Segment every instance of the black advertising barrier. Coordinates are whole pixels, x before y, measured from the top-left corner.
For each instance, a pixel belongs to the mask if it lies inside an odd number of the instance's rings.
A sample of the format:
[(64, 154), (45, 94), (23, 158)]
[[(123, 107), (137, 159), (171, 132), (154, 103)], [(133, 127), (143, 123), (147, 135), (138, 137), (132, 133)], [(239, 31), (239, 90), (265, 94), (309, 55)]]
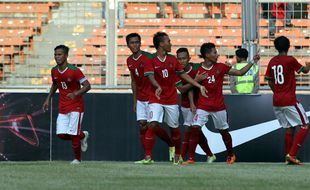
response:
[[(143, 158), (142, 148), (139, 141), (139, 131), (135, 119), (135, 114), (132, 110), (132, 94), (86, 94), (85, 99), (86, 110), (83, 121), (82, 128), (90, 132), (89, 150), (81, 156), (86, 160), (110, 160), (129, 161), (141, 159)], [(284, 159), (284, 130), (279, 127), (278, 123), (275, 119), (272, 106), (272, 94), (264, 94), (262, 95), (226, 95), (225, 100), (227, 107), (230, 130), (235, 138), (237, 138), (244, 143), (234, 148), (239, 162), (282, 162)], [(68, 160), (72, 159), (72, 153), (70, 144), (54, 138), (53, 149), (53, 159), (64, 159)], [(168, 161), (168, 149), (167, 145), (157, 138), (153, 153), (154, 160)], [(301, 160), (310, 162), (310, 141), (308, 137), (298, 155)], [(310, 111), (310, 95), (299, 95), (298, 98), (303, 105), (306, 111)], [(210, 131), (211, 136), (207, 137), (210, 143), (216, 146), (217, 142), (211, 142), (215, 131), (211, 119), (207, 126)], [(219, 161), (225, 161), (226, 157), (226, 151), (215, 154)], [(258, 132), (263, 136), (258, 137), (255, 131), (251, 130), (259, 128), (269, 129), (269, 131)], [(205, 156), (197, 154), (197, 160), (205, 160)], [(249, 127), (246, 132), (241, 131), (240, 135), (238, 129)], [(55, 111), (53, 122), (53, 126), (55, 126), (56, 113)], [(167, 125), (163, 127), (169, 131)], [(234, 143), (238, 141), (237, 139), (233, 139)], [(53, 106), (56, 107), (56, 99)], [(259, 126), (252, 127), (254, 124)], [(240, 137), (246, 137), (240, 140)], [(221, 143), (221, 140), (216, 140)], [(267, 133), (262, 135), (261, 133)]]
[(16, 161), (23, 160), (27, 161), (34, 160), (50, 160), (50, 115), (43, 112), (41, 108), (44, 100), (45, 94), (11, 93), (0, 93), (0, 161)]
[[(71, 145), (70, 141), (63, 141), (57, 138), (55, 134), (55, 127), (58, 110), (58, 93), (53, 100), (52, 111), (52, 121), (50, 118), (51, 112), (43, 113), (41, 107), (47, 94), (43, 93), (2, 93), (0, 96), (0, 108), (1, 112), (0, 129), (0, 160), (50, 160), (50, 147), (52, 147), (52, 153), (51, 158), (54, 160), (69, 160), (73, 159)], [(89, 146), (88, 152), (82, 154), (82, 159), (87, 160), (109, 160), (130, 161), (142, 159), (143, 155), (142, 148), (139, 141), (139, 131), (135, 119), (135, 114), (132, 110), (132, 94), (96, 94), (89, 93), (85, 95), (85, 112), (82, 126), (82, 130), (88, 130), (90, 133)], [(280, 128), (275, 118), (272, 107), (272, 95), (268, 94), (262, 95), (225, 95), (225, 101), (227, 106), (228, 118), (233, 139), (234, 144), (239, 144), (234, 148), (239, 162), (282, 162), (284, 158), (284, 129)], [(203, 130), (207, 136), (211, 148), (216, 154), (218, 161), (225, 161), (226, 153), (223, 148), (222, 142), (213, 126), (212, 118)], [(168, 161), (168, 146), (159, 139), (156, 139), (153, 155), (154, 159), (160, 161)], [(301, 160), (310, 162), (310, 139), (309, 135), (298, 155)], [(308, 114), (310, 109), (310, 95), (298, 95), (298, 98), (303, 105)], [(197, 149), (197, 160), (205, 160), (205, 156), (201, 155), (200, 148)], [(52, 144), (50, 144), (50, 124), (52, 124)], [(167, 125), (163, 127), (169, 131)]]

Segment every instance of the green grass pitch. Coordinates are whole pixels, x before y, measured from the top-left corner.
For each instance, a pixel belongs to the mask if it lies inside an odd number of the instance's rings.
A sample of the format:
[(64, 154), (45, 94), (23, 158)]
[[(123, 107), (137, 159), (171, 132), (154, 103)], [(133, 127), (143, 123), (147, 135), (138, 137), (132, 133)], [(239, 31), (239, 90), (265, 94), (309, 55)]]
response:
[(57, 190), (141, 190), (204, 190), (208, 189), (213, 190), (296, 190), (310, 189), (310, 165), (306, 164), (302, 166), (295, 166), (276, 163), (239, 163), (229, 166), (225, 163), (214, 163), (210, 164), (202, 163), (197, 163), (193, 165), (173, 165), (167, 162), (157, 162), (152, 165), (138, 165), (131, 162), (85, 161), (78, 165), (70, 165), (68, 161), (54, 161), (52, 162), (41, 161), (37, 162), (0, 162), (0, 189), (3, 190)]

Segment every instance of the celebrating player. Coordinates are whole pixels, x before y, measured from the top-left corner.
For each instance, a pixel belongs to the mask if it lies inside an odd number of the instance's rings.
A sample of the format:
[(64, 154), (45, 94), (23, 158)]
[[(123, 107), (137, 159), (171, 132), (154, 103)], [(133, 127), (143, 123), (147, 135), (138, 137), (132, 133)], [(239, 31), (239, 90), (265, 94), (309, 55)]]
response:
[(186, 74), (178, 60), (173, 56), (168, 54), (171, 50), (171, 43), (168, 35), (163, 32), (157, 32), (153, 38), (153, 43), (157, 51), (151, 63), (146, 65), (144, 74), (149, 77), (152, 85), (152, 89), (150, 94), (149, 105), (150, 110), (148, 119), (150, 123), (150, 126), (145, 137), (146, 152), (145, 157), (146, 163), (152, 160), (152, 151), (155, 140), (154, 128), (163, 121), (164, 112), (165, 114), (164, 122), (166, 122), (170, 128), (172, 141), (175, 148), (174, 164), (181, 164), (182, 160), (180, 153), (181, 138), (180, 131), (178, 127), (179, 112), (177, 102), (177, 92), (176, 90), (177, 74), (201, 90), (202, 94), (205, 94), (205, 88), (199, 84)]
[[(131, 86), (133, 94), (133, 103), (134, 107), (133, 108), (136, 113), (138, 123), (140, 130), (140, 142), (145, 150), (145, 134), (147, 130), (148, 105), (149, 98), (149, 94), (151, 89), (151, 85), (148, 77), (144, 76), (144, 69), (145, 65), (151, 61), (152, 55), (146, 52), (140, 50), (141, 44), (141, 36), (136, 33), (131, 33), (126, 36), (126, 42), (128, 47), (132, 53), (127, 59), (127, 66), (130, 71), (131, 79)], [(174, 154), (174, 147), (169, 136), (165, 130), (158, 125), (157, 125), (155, 129), (155, 134), (168, 144), (169, 148), (169, 156), (172, 161)], [(136, 161), (135, 163), (145, 163), (145, 159), (140, 161)]]
[[(74, 154), (74, 159), (70, 164), (79, 164), (81, 161), (81, 149), (84, 153), (86, 151), (88, 146), (87, 141), (89, 134), (87, 131), (81, 131), (81, 125), (84, 112), (84, 105), (82, 95), (91, 89), (91, 85), (82, 72), (76, 67), (68, 63), (67, 61), (69, 49), (66, 45), (60, 45), (54, 48), (54, 57), (57, 64), (56, 66), (52, 68), (51, 73), (52, 80), (53, 82), (48, 96), (45, 101), (43, 105), (43, 110), (47, 111), (50, 105), (52, 96), (54, 95), (57, 89), (59, 89), (59, 113), (57, 118), (56, 131), (57, 136), (61, 139), (66, 140), (71, 140)], [(83, 86), (81, 89), (81, 85)]]
[[(279, 54), (271, 59), (267, 67), (265, 77), (268, 81), (270, 87), (274, 94), (273, 97), (273, 108), (276, 116), (281, 126), (286, 129), (285, 136), (286, 164), (293, 164), (298, 165), (302, 163), (296, 157), (298, 151), (305, 139), (308, 131), (309, 125), (309, 121), (304, 110), (302, 105), (297, 101), (296, 96), (296, 87), (295, 72), (300, 73), (308, 73), (310, 68), (310, 62), (305, 67), (300, 64), (294, 57), (288, 55), (288, 51), (290, 47), (290, 43), (289, 39), (283, 36), (277, 37), (274, 42), (274, 45), (277, 50)], [(298, 132), (294, 139), (294, 130), (296, 126), (301, 126)]]
[[(227, 150), (227, 164), (233, 164), (237, 160), (233, 150), (232, 143), (232, 139), (230, 134), (228, 131), (229, 126), (227, 122), (227, 114), (224, 102), (224, 97), (222, 91), (223, 83), (225, 74), (239, 76), (243, 75), (251, 68), (254, 63), (253, 62), (249, 63), (241, 69), (239, 70), (234, 69), (227, 65), (222, 63), (217, 63), (218, 58), (219, 56), (215, 47), (214, 43), (204, 43), (200, 49), (201, 56), (204, 60), (204, 61), (198, 71), (200, 73), (207, 73), (207, 78), (201, 81), (201, 84), (204, 85), (207, 90), (207, 98), (199, 94), (197, 109), (196, 113), (193, 120), (193, 126), (191, 130), (190, 143), (189, 147), (190, 151), (195, 150), (199, 139), (199, 134), (201, 129), (208, 121), (208, 116), (211, 116), (216, 129), (218, 129), (221, 135)], [(255, 63), (260, 59), (259, 55), (256, 55), (254, 58)]]
[[(191, 129), (193, 117), (193, 112), (195, 115), (199, 90), (196, 88), (192, 90), (192, 85), (188, 83), (183, 79), (181, 81), (182, 85), (177, 86), (178, 90), (182, 93), (181, 102), (181, 110), (184, 122), (183, 125), (185, 127), (184, 136), (182, 143), (181, 154), (183, 159), (185, 160), (188, 149), (189, 144), (189, 140), (191, 133)], [(187, 48), (179, 48), (176, 53), (177, 58), (182, 65), (184, 70), (190, 77), (195, 78), (196, 81), (199, 82), (207, 77), (206, 73), (201, 75), (199, 73), (197, 76), (197, 72), (201, 65), (201, 64), (190, 63), (190, 56)], [(210, 149), (206, 138), (203, 133), (199, 133), (199, 144), (204, 151), (207, 155), (207, 162), (212, 163), (217, 158), (213, 154)], [(190, 153), (190, 158), (185, 162), (182, 164), (193, 164), (194, 162), (195, 150)]]

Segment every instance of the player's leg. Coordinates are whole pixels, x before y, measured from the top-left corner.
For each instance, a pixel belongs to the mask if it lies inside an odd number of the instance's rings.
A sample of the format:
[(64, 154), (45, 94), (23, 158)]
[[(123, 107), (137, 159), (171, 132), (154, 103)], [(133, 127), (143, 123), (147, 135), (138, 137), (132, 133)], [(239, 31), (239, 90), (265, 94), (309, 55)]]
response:
[(210, 163), (214, 162), (216, 159), (216, 157), (212, 152), (208, 144), (208, 141), (206, 137), (203, 133), (202, 130), (200, 132), (199, 141), (198, 143), (204, 152), (206, 153), (207, 157), (207, 162)]
[(191, 164), (195, 162), (195, 153), (197, 145), (199, 142), (199, 140), (201, 132), (201, 127), (205, 125), (208, 121), (208, 117), (209, 113), (203, 110), (199, 109), (198, 108), (195, 115), (193, 118), (193, 123), (191, 129), (191, 133), (189, 141), (189, 159), (183, 164)]
[(139, 128), (140, 140), (142, 146), (145, 153), (145, 135), (147, 131), (148, 124), (147, 122), (149, 111), (148, 102), (146, 101), (139, 101), (138, 99), (136, 109), (136, 115)]
[(180, 133), (178, 118), (179, 120), (179, 112), (178, 105), (164, 105), (165, 116), (164, 117), (164, 122), (169, 126), (171, 133), (171, 140), (175, 148), (174, 163), (177, 164), (182, 163), (183, 159), (181, 157), (181, 131)]
[(193, 115), (190, 109), (191, 108), (187, 108), (181, 107), (181, 110), (184, 122), (183, 121), (184, 131), (184, 137), (182, 142), (181, 153), (182, 158), (185, 159), (188, 151), (189, 143), (189, 139), (191, 134), (191, 130), (190, 126), (192, 125)]
[(273, 107), (275, 115), (279, 123), (285, 130), (284, 144), (285, 146), (285, 155), (287, 155), (288, 154), (293, 142), (294, 134), (294, 130), (295, 128), (291, 126), (287, 119), (285, 115), (285, 107)]
[[(73, 152), (74, 152), (74, 159), (71, 164), (75, 164), (81, 161), (81, 137), (83, 134), (81, 135), (81, 126), (83, 115), (83, 113), (79, 112), (71, 112), (67, 115), (69, 115), (69, 119), (68, 132), (71, 136)], [(85, 133), (84, 136), (85, 138)]]
[(152, 104), (149, 104), (149, 114), (148, 119), (149, 125), (147, 131), (145, 135), (145, 157), (144, 159), (150, 162), (152, 161), (152, 150), (155, 143), (156, 136), (155, 133), (155, 129), (159, 122), (162, 122), (163, 116), (163, 109), (161, 104), (157, 104), (156, 103)]
[(221, 110), (223, 111), (213, 112), (210, 113), (214, 123), (216, 129), (218, 129), (221, 135), (227, 151), (227, 164), (232, 164), (235, 162), (236, 158), (236, 157), (233, 150), (232, 143), (232, 139), (230, 134), (228, 131), (229, 126), (227, 122), (227, 114), (226, 110)]
[(290, 150), (289, 153), (286, 157), (287, 161), (288, 161), (294, 164), (300, 164), (300, 161), (296, 159), (296, 156), (299, 149), (302, 145), (307, 136), (309, 125), (309, 121), (304, 110), (302, 104), (298, 103), (293, 107), (294, 106), (289, 107), (285, 113), (287, 119), (291, 126), (301, 126), (296, 134), (294, 139)]
[(63, 140), (71, 140), (71, 136), (67, 134), (67, 130), (69, 123), (69, 118), (68, 114), (63, 114), (59, 113), (57, 118), (56, 125), (56, 133), (57, 137)]

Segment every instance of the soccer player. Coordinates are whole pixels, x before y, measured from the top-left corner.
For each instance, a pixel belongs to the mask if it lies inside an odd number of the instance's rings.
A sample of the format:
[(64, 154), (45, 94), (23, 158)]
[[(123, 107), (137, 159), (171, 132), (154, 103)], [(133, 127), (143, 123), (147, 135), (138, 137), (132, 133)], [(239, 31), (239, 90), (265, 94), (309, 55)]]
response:
[(181, 146), (181, 138), (180, 131), (178, 127), (179, 123), (178, 124), (179, 112), (177, 102), (177, 92), (176, 90), (177, 74), (182, 78), (200, 89), (205, 96), (205, 88), (199, 84), (186, 74), (178, 60), (173, 56), (168, 54), (171, 50), (171, 44), (169, 36), (163, 32), (157, 32), (153, 38), (153, 44), (157, 51), (151, 63), (146, 65), (144, 75), (149, 77), (152, 85), (152, 88), (149, 99), (149, 109), (150, 109), (148, 121), (151, 123), (146, 133), (145, 140), (146, 149), (145, 158), (147, 165), (152, 159), (152, 151), (155, 140), (154, 128), (163, 121), (164, 112), (165, 114), (164, 122), (166, 122), (170, 128), (172, 141), (175, 148), (174, 164), (181, 164), (182, 162), (180, 146)]
[[(208, 117), (211, 116), (216, 129), (218, 129), (221, 135), (227, 150), (227, 164), (233, 164), (237, 160), (233, 150), (232, 143), (232, 139), (230, 134), (228, 131), (229, 126), (227, 122), (227, 114), (224, 102), (224, 97), (222, 91), (223, 82), (225, 74), (239, 76), (243, 75), (251, 68), (254, 63), (252, 61), (239, 70), (234, 69), (227, 65), (222, 63), (217, 63), (218, 58), (219, 56), (215, 47), (214, 43), (203, 43), (200, 49), (201, 56), (204, 60), (204, 61), (198, 71), (200, 73), (207, 73), (207, 78), (200, 82), (207, 90), (207, 98), (199, 94), (197, 109), (196, 113), (193, 120), (193, 126), (191, 130), (190, 142), (189, 147), (190, 151), (195, 150), (199, 139), (200, 130), (208, 121)], [(255, 64), (259, 59), (259, 54), (254, 57)]]
[[(140, 132), (140, 141), (144, 150), (145, 146), (145, 134), (147, 130), (148, 105), (149, 98), (149, 94), (151, 89), (151, 85), (148, 77), (144, 76), (144, 69), (145, 65), (151, 61), (152, 55), (148, 53), (141, 50), (141, 36), (137, 33), (131, 33), (126, 36), (126, 42), (128, 47), (132, 53), (127, 59), (127, 66), (130, 71), (131, 79), (131, 86), (133, 94), (133, 109), (136, 113), (138, 123)], [(167, 143), (169, 147), (169, 156), (171, 160), (174, 155), (174, 147), (169, 136), (165, 130), (158, 125), (155, 129), (156, 135), (160, 137), (163, 141)], [(142, 163), (145, 161), (143, 160), (139, 161), (134, 162), (136, 163)]]
[(54, 48), (54, 57), (57, 64), (51, 71), (52, 83), (50, 91), (43, 105), (43, 110), (47, 111), (50, 105), (52, 96), (54, 95), (57, 89), (59, 89), (59, 113), (57, 118), (56, 131), (57, 136), (61, 139), (66, 140), (71, 140), (74, 154), (74, 159), (70, 164), (79, 164), (81, 161), (81, 149), (84, 153), (88, 148), (87, 141), (89, 134), (87, 131), (81, 131), (81, 125), (84, 112), (84, 105), (82, 95), (91, 89), (91, 85), (82, 72), (76, 67), (68, 63), (67, 61), (69, 49), (66, 45), (60, 45)]
[[(290, 47), (290, 43), (289, 39), (283, 36), (277, 37), (274, 42), (274, 45), (277, 50), (279, 54), (271, 59), (267, 67), (265, 77), (268, 81), (270, 87), (274, 94), (273, 97), (273, 108), (276, 116), (281, 126), (286, 129), (285, 136), (286, 164), (302, 164), (296, 157), (298, 150), (301, 146), (305, 139), (308, 131), (309, 125), (309, 121), (304, 110), (302, 105), (297, 101), (296, 96), (296, 87), (295, 72), (300, 73), (308, 73), (310, 68), (310, 63), (307, 63), (306, 66), (302, 66), (294, 57), (288, 55), (288, 51)], [(300, 128), (294, 139), (294, 130), (296, 126), (300, 126)]]
[[(192, 85), (183, 79), (181, 81), (182, 85), (177, 87), (180, 92), (182, 93), (181, 98), (181, 110), (184, 122), (183, 125), (185, 129), (184, 133), (184, 137), (182, 143), (181, 154), (183, 159), (185, 159), (188, 150), (189, 142), (189, 138), (191, 134), (191, 129), (193, 118), (193, 112), (195, 115), (196, 109), (196, 105), (199, 91), (196, 89), (198, 88), (192, 89)], [(193, 78), (198, 82), (199, 82), (208, 76), (205, 74), (197, 74), (198, 69), (200, 68), (201, 64), (190, 63), (190, 59), (191, 59), (187, 48), (179, 48), (176, 53), (177, 58), (182, 65), (184, 70), (189, 76)], [(207, 139), (201, 131), (199, 138), (199, 144), (204, 151), (207, 155), (207, 162), (210, 163), (214, 162), (216, 158), (213, 154), (208, 145)], [(195, 149), (193, 152), (190, 152), (190, 159), (182, 164), (194, 164)]]

